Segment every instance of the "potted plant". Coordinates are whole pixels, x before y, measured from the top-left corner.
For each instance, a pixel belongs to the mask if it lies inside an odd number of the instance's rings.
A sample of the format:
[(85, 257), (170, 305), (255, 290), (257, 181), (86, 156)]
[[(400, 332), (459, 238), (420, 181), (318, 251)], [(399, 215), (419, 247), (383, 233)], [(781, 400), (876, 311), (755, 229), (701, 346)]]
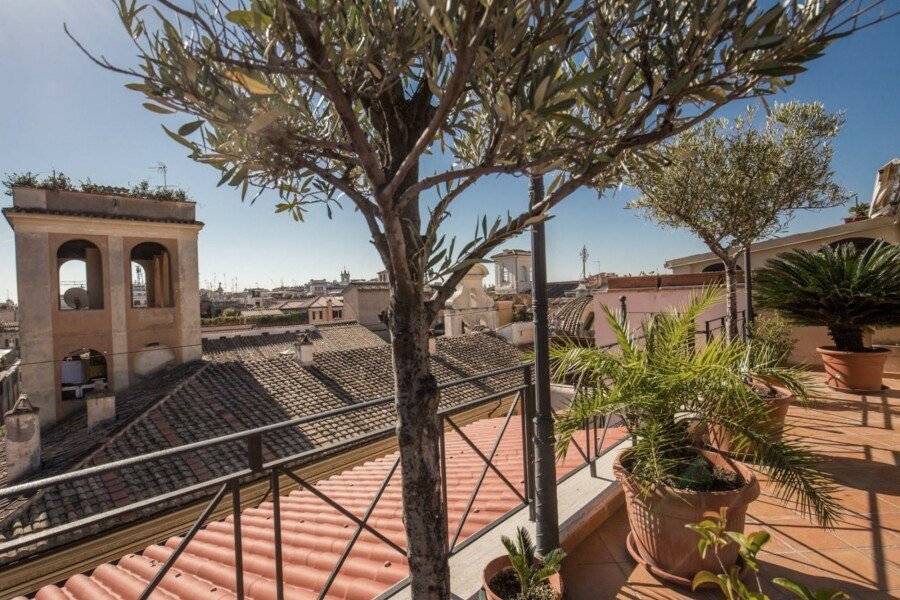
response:
[(887, 350), (879, 348), (867, 348), (863, 341), (863, 332), (866, 327), (900, 325), (900, 247), (879, 241), (862, 249), (851, 243), (824, 248), (817, 252), (796, 250), (780, 255), (755, 275), (754, 293), (756, 306), (776, 310), (798, 325), (826, 326), (834, 345), (816, 348), (823, 360), (828, 385), (839, 390), (868, 391), (880, 390)]
[(850, 205), (848, 212), (848, 216), (844, 218), (844, 223), (849, 223), (868, 219), (869, 208), (867, 205), (859, 204)]
[[(735, 566), (726, 567), (720, 563), (721, 574), (708, 571), (697, 572), (692, 581), (692, 590), (696, 590), (700, 587), (713, 585), (719, 588), (726, 600), (770, 600), (770, 596), (764, 592), (759, 576), (759, 564), (756, 557), (770, 538), (770, 533), (759, 531), (746, 534), (726, 530), (727, 510), (723, 509), (719, 514), (687, 527), (697, 533), (701, 537), (697, 543), (700, 554), (704, 556), (712, 549), (713, 555), (718, 558), (720, 549), (731, 544), (737, 544), (739, 554), (746, 568), (754, 574), (756, 591), (745, 585), (743, 571)], [(850, 596), (842, 591), (830, 589), (812, 590), (803, 584), (784, 577), (776, 577), (771, 582), (802, 600), (850, 600)]]
[(562, 584), (559, 573), (565, 554), (561, 549), (555, 549), (542, 558), (537, 557), (535, 547), (527, 530), (519, 526), (515, 542), (506, 536), (500, 538), (507, 551), (507, 555), (499, 557), (488, 563), (483, 572), (483, 589), (488, 600), (558, 600), (562, 594)]
[[(778, 497), (794, 501), (802, 512), (816, 516), (823, 524), (831, 524), (838, 511), (829, 477), (815, 468), (815, 456), (791, 441), (779, 438), (765, 426), (770, 406), (751, 384), (755, 377), (775, 379), (798, 394), (806, 393), (796, 371), (761, 359), (744, 342), (717, 337), (702, 347), (695, 343), (696, 319), (721, 301), (721, 290), (713, 287), (694, 298), (684, 310), (655, 315), (643, 323), (643, 337), (633, 337), (627, 324), (605, 307), (606, 319), (619, 344), (615, 350), (560, 345), (550, 350), (556, 378), (574, 382), (578, 390), (568, 411), (557, 421), (558, 449), (562, 454), (585, 420), (597, 416), (621, 415), (633, 445), (618, 455), (613, 471), (623, 486), (630, 525), (629, 551), (658, 577), (687, 587), (696, 572), (718, 567), (715, 557), (699, 555), (693, 535), (684, 527), (728, 506), (727, 529), (742, 532), (747, 505), (759, 495), (759, 485), (752, 470), (723, 454), (702, 448), (693, 429), (713, 426), (747, 442), (746, 453), (771, 480)], [(736, 544), (722, 549), (719, 556), (725, 565), (734, 564), (739, 554)]]

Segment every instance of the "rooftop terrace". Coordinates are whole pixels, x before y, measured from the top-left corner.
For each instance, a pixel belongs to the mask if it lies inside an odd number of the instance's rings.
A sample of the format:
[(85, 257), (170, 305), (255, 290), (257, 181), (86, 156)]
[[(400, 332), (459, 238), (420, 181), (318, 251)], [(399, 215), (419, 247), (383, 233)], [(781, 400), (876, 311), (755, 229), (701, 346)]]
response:
[[(770, 533), (771, 540), (759, 556), (762, 566), (760, 578), (771, 598), (794, 598), (768, 582), (777, 577), (787, 577), (815, 589), (830, 588), (846, 591), (854, 600), (900, 598), (900, 437), (894, 419), (900, 416), (900, 379), (884, 379), (889, 388), (879, 394), (859, 395), (827, 390), (808, 407), (792, 406), (788, 418), (791, 436), (800, 438), (820, 456), (823, 468), (834, 476), (839, 485), (838, 496), (846, 513), (833, 531), (820, 528), (777, 499), (762, 479), (762, 495), (748, 509), (747, 531), (763, 530)], [(568, 600), (592, 600), (600, 598), (673, 600), (722, 598), (720, 594), (708, 591), (698, 593), (667, 587), (631, 559), (624, 548), (629, 527), (623, 507), (571, 551), (564, 568)]]

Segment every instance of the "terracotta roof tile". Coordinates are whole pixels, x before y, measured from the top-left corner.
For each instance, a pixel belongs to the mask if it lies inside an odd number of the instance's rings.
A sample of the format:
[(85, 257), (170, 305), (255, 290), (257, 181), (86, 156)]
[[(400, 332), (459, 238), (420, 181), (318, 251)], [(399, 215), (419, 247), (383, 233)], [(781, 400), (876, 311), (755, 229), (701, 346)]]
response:
[[(249, 361), (273, 358), (288, 350), (292, 350), (298, 334), (294, 332), (278, 333), (272, 334), (261, 332), (254, 335), (224, 335), (219, 338), (208, 338), (203, 340), (203, 352), (206, 359), (219, 362), (230, 360)], [(313, 343), (315, 352), (339, 351), (382, 346), (387, 346), (386, 342), (376, 334), (354, 321), (332, 324), (320, 324), (313, 330), (308, 332)], [(309, 326), (298, 326), (297, 331), (306, 330)]]
[[(352, 521), (304, 489), (281, 497), (282, 538), (285, 597), (302, 599), (315, 598), (328, 578), (346, 544), (356, 530)], [(173, 600), (190, 600), (210, 598), (233, 598), (235, 556), (232, 518), (206, 524), (188, 545), (158, 588), (158, 597)], [(107, 598), (121, 600), (136, 598), (164, 561), (169, 557), (182, 538), (172, 537), (163, 544), (148, 547), (140, 554), (129, 554), (114, 564), (101, 565), (90, 575), (73, 576), (61, 586), (45, 586), (34, 596), (38, 600), (91, 600)], [(408, 575), (407, 559), (370, 533), (363, 530), (326, 596), (330, 599), (363, 600), (374, 598)], [(241, 512), (241, 523), (245, 593), (249, 599), (275, 598), (273, 504), (269, 501)], [(363, 514), (398, 456), (393, 453), (318, 482), (315, 487), (358, 516)], [(451, 540), (464, 515), (466, 505), (485, 464), (455, 431), (446, 435), (449, 533)], [(461, 531), (460, 542), (496, 520), (519, 504), (519, 497), (489, 470)], [(400, 547), (405, 547), (400, 482), (401, 474), (398, 468), (367, 523)], [(519, 419), (512, 420), (501, 441), (493, 464), (520, 492), (524, 491)], [(482, 452), (488, 453), (503, 426), (504, 418), (490, 418), (467, 425), (462, 430)], [(574, 449), (558, 464), (557, 473), (560, 477), (582, 464), (582, 458)], [(612, 430), (604, 446), (611, 447), (624, 437), (623, 430)]]
[[(393, 394), (390, 346), (381, 342), (379, 346), (316, 354), (314, 366), (305, 367), (275, 351), (287, 342), (271, 334), (271, 347), (253, 346), (249, 359), (246, 348), (222, 352), (237, 352), (240, 358), (217, 354), (211, 361), (180, 366), (131, 388), (117, 399), (117, 418), (113, 426), (88, 432), (83, 412), (49, 431), (45, 440), (43, 477), (83, 466), (100, 464), (295, 418)], [(115, 478), (96, 476), (80, 481), (55, 485), (29, 498), (23, 497), (0, 505), (0, 539), (41, 530), (119, 506), (172, 491), (246, 467), (246, 451), (241, 441), (156, 461), (124, 467), (109, 474)], [(267, 460), (286, 456), (390, 426), (396, 420), (393, 406), (388, 403), (267, 434), (263, 440)], [(474, 334), (439, 340), (438, 353), (432, 358), (435, 375), (441, 383), (520, 364), (522, 353), (493, 336)], [(447, 389), (441, 396), (444, 407), (514, 387), (522, 381), (520, 371)], [(199, 499), (186, 495), (167, 504), (162, 504), (130, 517), (134, 520)], [(65, 543), (113, 525), (106, 523), (53, 538), (52, 545)], [(51, 542), (44, 542), (38, 547), (25, 548), (0, 557), (0, 565), (51, 547)]]

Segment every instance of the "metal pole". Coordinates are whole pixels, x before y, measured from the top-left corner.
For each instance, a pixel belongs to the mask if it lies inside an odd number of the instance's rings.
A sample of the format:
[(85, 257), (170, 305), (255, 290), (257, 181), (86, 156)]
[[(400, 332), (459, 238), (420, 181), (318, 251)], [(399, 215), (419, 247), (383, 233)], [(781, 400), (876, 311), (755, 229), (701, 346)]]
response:
[[(543, 221), (532, 225), (532, 294), (534, 326), (535, 374), (534, 447), (536, 536), (538, 552), (545, 554), (559, 547), (559, 536), (554, 443), (554, 425), (550, 398), (549, 341), (545, 235), (545, 227)], [(530, 184), (530, 200), (532, 207), (544, 199), (543, 176), (532, 176)]]
[(745, 339), (749, 338), (749, 329), (751, 329), (755, 317), (752, 304), (752, 282), (751, 257), (750, 246), (744, 247), (744, 263), (745, 293), (745, 302), (746, 306), (745, 311), (744, 333)]

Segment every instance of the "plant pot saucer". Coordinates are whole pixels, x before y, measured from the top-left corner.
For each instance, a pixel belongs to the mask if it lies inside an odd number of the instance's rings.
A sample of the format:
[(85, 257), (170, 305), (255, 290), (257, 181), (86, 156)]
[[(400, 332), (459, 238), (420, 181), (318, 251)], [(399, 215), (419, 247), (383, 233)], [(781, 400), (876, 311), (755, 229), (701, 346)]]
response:
[[(649, 573), (661, 581), (673, 584), (684, 588), (691, 589), (692, 585), (692, 580), (668, 572), (656, 565), (650, 560), (646, 558), (641, 554), (632, 532), (629, 532), (626, 541), (626, 548), (630, 556), (639, 564), (643, 565)], [(748, 570), (742, 558), (738, 557), (737, 564), (740, 570), (740, 575), (743, 579)]]
[(877, 389), (858, 389), (844, 388), (836, 386), (826, 383), (826, 387), (833, 390), (849, 394), (874, 394), (882, 392), (891, 389), (887, 386), (883, 385)]

